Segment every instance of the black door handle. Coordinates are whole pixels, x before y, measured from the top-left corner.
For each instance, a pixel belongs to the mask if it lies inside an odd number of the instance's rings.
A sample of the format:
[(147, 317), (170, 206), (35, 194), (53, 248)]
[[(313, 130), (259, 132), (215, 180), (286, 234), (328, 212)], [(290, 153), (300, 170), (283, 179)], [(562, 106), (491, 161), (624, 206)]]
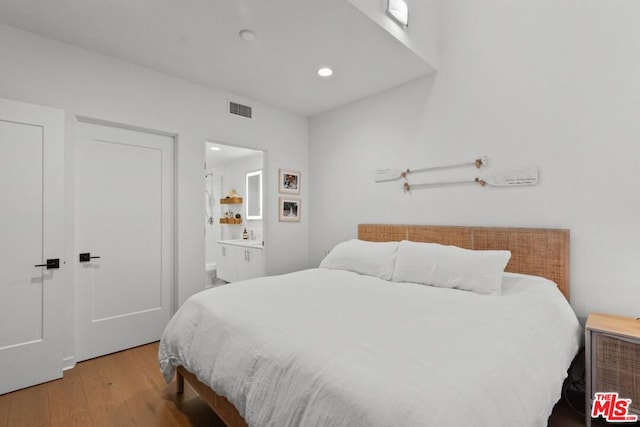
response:
[(35, 265), (35, 267), (45, 267), (48, 269), (58, 269), (60, 268), (59, 259), (47, 259), (46, 262), (46, 264), (43, 264)]
[(91, 259), (96, 259), (101, 257), (99, 256), (91, 256), (91, 254), (89, 253), (80, 253), (79, 256), (79, 262), (90, 262)]

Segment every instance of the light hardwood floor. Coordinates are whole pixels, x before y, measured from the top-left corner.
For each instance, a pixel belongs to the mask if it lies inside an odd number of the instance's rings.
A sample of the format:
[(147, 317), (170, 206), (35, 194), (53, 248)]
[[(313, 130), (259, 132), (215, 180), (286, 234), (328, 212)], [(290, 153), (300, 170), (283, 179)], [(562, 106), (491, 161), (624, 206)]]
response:
[[(201, 401), (187, 383), (183, 395), (176, 394), (176, 382), (166, 385), (159, 370), (157, 356), (158, 342), (139, 347), (79, 363), (74, 369), (66, 371), (62, 379), (10, 393), (0, 396), (0, 427), (69, 426), (85, 427), (98, 426), (201, 426), (224, 427), (206, 404)], [(549, 427), (570, 427), (584, 425), (583, 419), (565, 405), (558, 404), (550, 420)]]
[(65, 372), (61, 379), (0, 396), (0, 427), (69, 426), (212, 426), (217, 427), (222, 425), (209, 408), (188, 385), (183, 395), (177, 395), (175, 380), (170, 384), (166, 385), (158, 367), (158, 342), (79, 363), (74, 369)]

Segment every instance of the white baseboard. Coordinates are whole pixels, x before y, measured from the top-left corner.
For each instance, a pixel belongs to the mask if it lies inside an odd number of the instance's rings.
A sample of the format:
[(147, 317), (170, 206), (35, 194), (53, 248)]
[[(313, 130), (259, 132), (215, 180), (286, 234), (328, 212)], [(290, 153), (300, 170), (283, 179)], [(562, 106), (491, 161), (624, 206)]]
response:
[(72, 356), (70, 357), (63, 358), (63, 371), (69, 370), (74, 368), (76, 363), (75, 359), (76, 358)]

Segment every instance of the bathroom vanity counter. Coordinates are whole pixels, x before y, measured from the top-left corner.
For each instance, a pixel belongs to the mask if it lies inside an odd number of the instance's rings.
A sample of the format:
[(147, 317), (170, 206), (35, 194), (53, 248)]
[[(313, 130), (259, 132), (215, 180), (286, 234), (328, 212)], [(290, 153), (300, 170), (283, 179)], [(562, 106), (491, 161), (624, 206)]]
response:
[(262, 249), (263, 247), (263, 242), (258, 240), (231, 239), (229, 240), (217, 240), (217, 243), (224, 245), (230, 245)]
[(263, 245), (263, 241), (253, 240), (234, 239), (232, 240), (218, 240), (219, 251), (217, 273), (219, 278), (228, 282), (232, 282), (264, 276)]

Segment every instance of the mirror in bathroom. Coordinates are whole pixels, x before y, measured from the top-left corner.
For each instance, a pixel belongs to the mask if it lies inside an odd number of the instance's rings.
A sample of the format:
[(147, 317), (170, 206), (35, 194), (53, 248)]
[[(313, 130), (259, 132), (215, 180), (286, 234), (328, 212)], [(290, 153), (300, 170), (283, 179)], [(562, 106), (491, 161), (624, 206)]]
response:
[(246, 220), (262, 220), (262, 170), (255, 171), (246, 173)]

